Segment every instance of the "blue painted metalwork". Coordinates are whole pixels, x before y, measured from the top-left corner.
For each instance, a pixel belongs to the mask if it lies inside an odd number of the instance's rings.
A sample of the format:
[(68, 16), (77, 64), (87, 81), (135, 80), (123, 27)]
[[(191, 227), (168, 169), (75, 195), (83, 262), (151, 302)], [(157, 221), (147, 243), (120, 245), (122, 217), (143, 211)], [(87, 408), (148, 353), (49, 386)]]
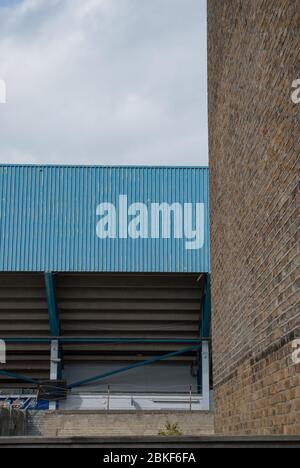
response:
[[(204, 281), (204, 291), (202, 307), (202, 316), (201, 321), (200, 334), (201, 338), (206, 337), (211, 337), (211, 279), (209, 274), (206, 274)], [(203, 375), (202, 374), (203, 369), (202, 368), (202, 346), (200, 346), (198, 357), (198, 393), (202, 394), (203, 387), (202, 382)]]
[[(95, 376), (89, 378), (84, 380), (78, 381), (68, 385), (67, 388), (71, 389), (104, 379), (112, 376), (132, 370), (141, 367), (145, 367), (145, 366), (169, 359), (169, 358), (181, 355), (194, 351), (199, 350), (200, 346), (199, 344), (194, 346), (176, 351), (160, 356), (156, 357), (134, 364)], [(18, 380), (26, 382), (37, 385), (39, 385), (41, 382), (26, 376), (2, 370), (0, 370), (0, 375), (6, 376)]]
[(19, 374), (2, 370), (0, 370), (0, 375), (1, 375), (15, 379), (33, 384), (38, 385), (39, 383), (40, 382), (36, 380), (26, 376)]
[(210, 275), (208, 274), (206, 275), (205, 276), (205, 289), (203, 301), (203, 309), (202, 318), (201, 335), (203, 337), (210, 337), (211, 335), (211, 282)]
[(53, 340), (57, 340), (61, 343), (91, 343), (130, 344), (145, 343), (170, 344), (193, 344), (200, 343), (204, 341), (210, 341), (210, 338), (188, 339), (154, 339), (132, 338), (109, 338), (87, 337), (65, 337), (59, 336), (57, 337), (15, 337), (1, 338), (7, 343), (49, 343)]
[[(208, 168), (194, 167), (124, 167), (24, 166), (1, 165), (0, 173), (0, 271), (67, 272), (206, 272), (210, 271), (209, 194), (209, 179)], [(101, 203), (108, 202), (118, 206), (120, 195), (126, 195), (129, 204), (140, 202), (146, 205), (149, 210), (152, 203), (180, 203), (182, 206), (187, 203), (204, 203), (205, 224), (201, 231), (204, 235), (204, 247), (191, 250), (187, 250), (187, 235), (177, 239), (173, 231), (170, 238), (148, 236), (147, 238), (123, 238), (119, 235), (115, 238), (100, 239), (97, 235), (96, 229), (99, 219), (97, 208)], [(126, 221), (132, 220), (129, 213)]]
[[(52, 336), (58, 336), (60, 333), (60, 324), (59, 311), (57, 302), (56, 287), (55, 276), (52, 272), (48, 272), (44, 274), (46, 293), (48, 307), (48, 311), (50, 330)], [(63, 364), (63, 351), (61, 347), (59, 349), (59, 355), (60, 361), (57, 367), (57, 378), (61, 378), (62, 374)]]
[(60, 332), (59, 310), (58, 309), (56, 293), (55, 278), (52, 273), (44, 273), (46, 293), (48, 308), (49, 321), (51, 334), (53, 336), (58, 336)]
[(90, 383), (105, 379), (105, 378), (109, 377), (132, 370), (137, 368), (146, 366), (172, 357), (181, 355), (197, 350), (201, 346), (197, 345), (199, 346), (195, 346), (176, 351), (160, 356), (147, 360), (134, 364), (112, 371), (97, 375), (90, 378), (72, 383), (66, 387), (70, 389), (86, 385)]

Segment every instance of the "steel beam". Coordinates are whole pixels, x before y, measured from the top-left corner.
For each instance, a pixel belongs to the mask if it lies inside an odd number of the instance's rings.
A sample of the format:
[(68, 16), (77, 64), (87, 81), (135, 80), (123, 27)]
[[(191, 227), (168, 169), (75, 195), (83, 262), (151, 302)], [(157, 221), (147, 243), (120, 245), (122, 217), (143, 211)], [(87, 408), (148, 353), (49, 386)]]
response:
[(60, 327), (59, 314), (57, 302), (56, 291), (55, 279), (54, 274), (50, 272), (46, 272), (44, 275), (45, 283), (46, 293), (48, 308), (49, 321), (51, 336), (59, 336), (60, 332)]
[(205, 289), (203, 303), (203, 315), (202, 319), (201, 336), (208, 337), (212, 336), (211, 335), (211, 282), (210, 275), (209, 274), (205, 275)]
[[(46, 272), (44, 275), (48, 309), (49, 322), (52, 339), (50, 341), (51, 345), (50, 360), (50, 380), (56, 380), (61, 377), (62, 363), (62, 352), (60, 349), (60, 344), (58, 340), (53, 338), (60, 335), (60, 326), (59, 311), (57, 301), (55, 275), (51, 272)], [(56, 402), (49, 402), (49, 410), (56, 410)]]
[(132, 338), (111, 338), (89, 337), (73, 337), (55, 336), (50, 337), (14, 337), (2, 338), (7, 343), (50, 343), (54, 340), (56, 340), (60, 343), (97, 343), (120, 344), (139, 344), (137, 343), (146, 344), (199, 344), (205, 341), (210, 341), (210, 338), (202, 337), (204, 338), (188, 339), (154, 339)]
[(207, 411), (211, 410), (210, 409), (210, 360), (209, 345), (206, 341), (204, 344), (203, 342), (201, 347), (202, 369), (202, 410)]
[[(59, 342), (56, 340), (52, 340), (51, 345), (50, 367), (50, 380), (58, 380), (60, 371), (60, 367), (59, 348)], [(57, 402), (55, 401), (50, 401), (49, 404), (49, 410), (56, 410), (57, 408)]]
[(4, 375), (3, 376), (12, 378), (18, 380), (33, 384), (38, 385), (39, 385), (39, 381), (23, 375), (11, 372), (2, 370), (0, 370), (0, 375)]
[(98, 343), (121, 344), (165, 344), (199, 344), (203, 341), (209, 341), (210, 338), (182, 339), (175, 339), (164, 338), (156, 339), (134, 338), (118, 338), (84, 337), (58, 337), (58, 340), (64, 343)]
[[(208, 407), (209, 409), (210, 378), (210, 366), (209, 347), (209, 342), (202, 339), (202, 345), (201, 345), (198, 358), (199, 358), (198, 381), (198, 392), (203, 395), (203, 397), (206, 402), (206, 407), (208, 401)], [(201, 338), (204, 337), (211, 337), (211, 282), (210, 275), (206, 273), (204, 281), (204, 293), (202, 307), (202, 316), (200, 334)]]

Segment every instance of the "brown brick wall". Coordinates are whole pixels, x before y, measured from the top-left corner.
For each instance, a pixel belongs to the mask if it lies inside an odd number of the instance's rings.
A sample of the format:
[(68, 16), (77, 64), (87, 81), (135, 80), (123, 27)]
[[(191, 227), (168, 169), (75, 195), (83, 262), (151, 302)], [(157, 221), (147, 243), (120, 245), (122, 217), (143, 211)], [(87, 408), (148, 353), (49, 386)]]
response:
[(300, 186), (299, 182), (300, 166), (300, 105), (293, 104), (290, 97), (292, 81), (300, 77), (299, 45), (300, 2), (293, 0), (208, 0), (210, 158), (211, 176), (212, 249), (213, 336), (216, 422), (216, 432), (248, 434), (300, 434), (300, 367), (292, 362), (292, 340), (300, 336)]

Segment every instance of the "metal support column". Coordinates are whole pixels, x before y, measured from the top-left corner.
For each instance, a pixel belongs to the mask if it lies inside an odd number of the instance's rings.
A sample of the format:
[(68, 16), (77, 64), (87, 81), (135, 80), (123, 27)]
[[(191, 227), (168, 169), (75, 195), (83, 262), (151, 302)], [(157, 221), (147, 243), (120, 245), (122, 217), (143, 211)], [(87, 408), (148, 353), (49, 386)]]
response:
[[(60, 363), (59, 352), (59, 342), (56, 340), (52, 340), (51, 342), (51, 346), (50, 367), (50, 380), (56, 380), (58, 379), (58, 375)], [(49, 404), (49, 409), (52, 410), (56, 410), (57, 408), (57, 402), (55, 401), (50, 401)]]
[[(52, 272), (48, 272), (44, 274), (45, 279), (45, 283), (48, 308), (49, 322), (51, 334), (52, 337), (58, 337), (60, 333), (60, 327), (59, 312), (57, 303), (56, 292), (55, 278)], [(61, 377), (61, 354), (59, 342), (58, 340), (51, 340), (50, 367), (50, 380), (56, 380)], [(55, 410), (57, 406), (55, 401), (53, 402), (49, 402), (49, 410)]]
[(56, 289), (54, 273), (48, 272), (44, 274), (45, 282), (46, 293), (48, 308), (49, 323), (50, 327), (51, 336), (59, 336), (60, 332), (59, 314), (58, 309), (56, 294)]
[[(209, 342), (203, 340), (199, 354), (198, 390), (200, 394), (201, 393), (203, 397), (203, 410), (210, 410), (210, 359)], [(201, 327), (200, 334), (201, 338), (209, 338), (211, 335), (211, 291), (210, 274), (205, 275), (204, 293), (202, 309), (202, 314)]]
[(203, 397), (202, 404), (202, 408), (205, 412), (210, 410), (210, 362), (209, 343), (207, 342), (203, 342), (202, 345), (202, 393)]

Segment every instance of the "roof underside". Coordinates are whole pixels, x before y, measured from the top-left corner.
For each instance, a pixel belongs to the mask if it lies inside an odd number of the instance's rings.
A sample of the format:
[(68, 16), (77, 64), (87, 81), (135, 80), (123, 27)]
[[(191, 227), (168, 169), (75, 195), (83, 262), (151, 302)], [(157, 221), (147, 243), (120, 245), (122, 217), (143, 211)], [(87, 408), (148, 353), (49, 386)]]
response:
[[(199, 339), (203, 286), (203, 278), (193, 274), (64, 274), (56, 274), (57, 296), (61, 327), (61, 335), (65, 337), (168, 339)], [(51, 337), (44, 280), (43, 274), (17, 274), (0, 273), (0, 338), (17, 337)], [(137, 344), (77, 343), (63, 344), (63, 355), (65, 364), (100, 363), (133, 363), (181, 349), (187, 346), (179, 343), (141, 343)], [(19, 373), (39, 380), (49, 378), (50, 366), (50, 345), (46, 343), (10, 343), (8, 347), (8, 357), (7, 364), (0, 367), (11, 372)], [(175, 357), (169, 362), (193, 363), (196, 358), (196, 353), (193, 352)], [(1, 377), (0, 381), (4, 386), (15, 385), (15, 381)]]

